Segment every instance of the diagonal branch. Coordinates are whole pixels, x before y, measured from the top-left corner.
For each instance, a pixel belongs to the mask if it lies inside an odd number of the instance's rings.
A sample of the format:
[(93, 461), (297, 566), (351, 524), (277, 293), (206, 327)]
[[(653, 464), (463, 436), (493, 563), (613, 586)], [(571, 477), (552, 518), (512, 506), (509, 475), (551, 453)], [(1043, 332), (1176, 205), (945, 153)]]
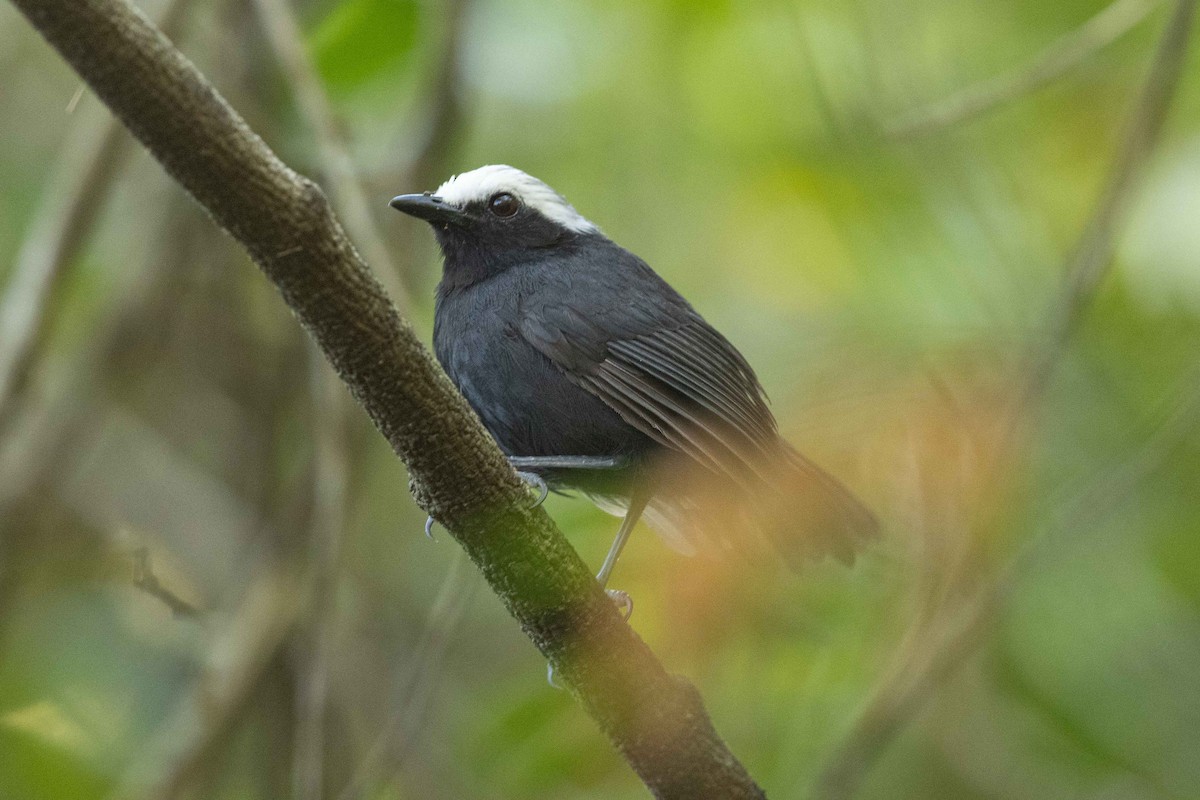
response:
[(7, 420), (13, 402), (25, 386), (29, 372), (50, 328), (54, 298), (65, 283), (69, 267), (86, 240), (87, 234), (99, 213), (126, 149), (127, 134), (117, 121), (104, 112), (104, 117), (89, 122), (68, 139), (67, 153), (78, 153), (83, 147), (84, 158), (69, 158), (62, 163), (58, 176), (46, 185), (42, 205), (20, 250), (0, 306), (0, 420)]
[(463, 575), (466, 559), (460, 550), (453, 557), (427, 616), (411, 657), (412, 667), (404, 689), (376, 736), (355, 767), (347, 784), (336, 796), (338, 800), (350, 800), (361, 797), (384, 774), (394, 775), (400, 771), (424, 725), (440, 665), (450, 644), (451, 632), (457, 627), (476, 589), (477, 581), (467, 580)]
[[(1147, 78), (1135, 106), (1108, 179), (1078, 243), (1068, 257), (1062, 289), (1050, 307), (1044, 327), (1032, 346), (1014, 382), (1019, 388), (1004, 421), (1004, 430), (989, 472), (999, 480), (1000, 467), (1012, 459), (1032, 426), (1034, 414), (1083, 314), (1091, 302), (1112, 261), (1117, 236), (1164, 123), (1181, 78), (1197, 0), (1178, 0), (1162, 35)], [(899, 666), (878, 685), (866, 707), (819, 775), (814, 794), (815, 798), (851, 798), (877, 758), (943, 684), (986, 639), (986, 634), (1007, 596), (1016, 571), (1009, 566), (990, 584), (979, 588), (959, 613), (945, 612), (938, 618), (945, 623), (940, 630), (911, 638)]]
[(666, 798), (752, 798), (764, 795), (716, 733), (694, 686), (669, 674), (624, 620), (543, 510), (529, 509), (526, 491), (493, 442), (396, 311), (347, 238), (319, 187), (286, 167), (194, 67), (128, 0), (13, 0), (15, 4), (164, 166), (249, 253), (280, 293), (408, 468), (419, 501), (464, 547), (502, 601), (587, 711), (656, 796)]
[(140, 753), (110, 796), (111, 800), (171, 800), (185, 796), (215, 749), (228, 739), (242, 709), (248, 705), (272, 661), (285, 644), (303, 611), (302, 598), (305, 592), (294, 575), (274, 564), (262, 570), (229, 620), (216, 629), (200, 678)]

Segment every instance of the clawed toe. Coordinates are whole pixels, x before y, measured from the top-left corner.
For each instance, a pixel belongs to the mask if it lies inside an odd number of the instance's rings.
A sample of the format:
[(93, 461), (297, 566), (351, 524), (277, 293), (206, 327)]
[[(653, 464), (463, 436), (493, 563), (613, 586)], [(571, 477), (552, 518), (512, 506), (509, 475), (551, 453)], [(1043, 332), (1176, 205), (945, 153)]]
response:
[(614, 589), (606, 589), (605, 591), (617, 606), (624, 619), (628, 620), (631, 616), (633, 612), (634, 604), (631, 596), (625, 591)]
[(529, 508), (537, 508), (544, 502), (548, 495), (549, 491), (547, 483), (540, 475), (531, 472), (517, 471), (517, 475), (530, 487), (537, 490), (538, 497)]
[(557, 682), (553, 664), (547, 663), (547, 682), (549, 686), (555, 689), (562, 690), (566, 688)]
[[(517, 471), (517, 475), (530, 487), (537, 491), (538, 495), (530, 506), (531, 509), (539, 507), (546, 499), (549, 492), (549, 488), (546, 482), (540, 475), (530, 472)], [(428, 516), (424, 528), (425, 534), (429, 539), (433, 539), (433, 528), (435, 521), (433, 517)]]

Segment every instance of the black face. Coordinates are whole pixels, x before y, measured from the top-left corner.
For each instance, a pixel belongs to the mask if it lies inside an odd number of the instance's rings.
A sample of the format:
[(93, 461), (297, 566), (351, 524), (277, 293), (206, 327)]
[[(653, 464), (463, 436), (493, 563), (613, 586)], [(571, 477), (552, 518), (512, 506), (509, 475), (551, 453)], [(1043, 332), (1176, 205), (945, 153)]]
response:
[(398, 196), (390, 203), (395, 209), (430, 222), (445, 257), (445, 279), (451, 285), (468, 285), (521, 263), (536, 259), (549, 249), (567, 245), (579, 235), (548, 218), (523, 202), (516, 193), (501, 190), (484, 199), (473, 200), (461, 209), (447, 204), (431, 194)]

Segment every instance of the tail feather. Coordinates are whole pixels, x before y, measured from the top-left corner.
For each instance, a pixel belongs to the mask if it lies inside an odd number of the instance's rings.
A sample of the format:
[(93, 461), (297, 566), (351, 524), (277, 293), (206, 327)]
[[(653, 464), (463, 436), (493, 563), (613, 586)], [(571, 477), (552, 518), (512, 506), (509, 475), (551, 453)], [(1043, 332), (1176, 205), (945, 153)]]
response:
[(798, 568), (808, 561), (829, 553), (846, 565), (853, 563), (856, 552), (879, 534), (879, 523), (873, 513), (841, 482), (796, 451), (788, 447), (788, 460), (794, 467), (792, 474), (786, 476), (782, 491), (785, 497), (784, 506), (786, 518), (773, 526), (772, 538), (777, 548), (793, 568)]
[(646, 519), (670, 545), (684, 552), (707, 551), (737, 551), (753, 555), (766, 545), (779, 553), (793, 570), (800, 570), (808, 563), (830, 555), (846, 565), (852, 564), (857, 552), (879, 533), (879, 523), (870, 510), (843, 483), (785, 444), (777, 464), (772, 465), (771, 479), (751, 487), (731, 485), (729, 479), (704, 470), (701, 475), (693, 471), (683, 475), (673, 469), (672, 479), (662, 481), (647, 509)]

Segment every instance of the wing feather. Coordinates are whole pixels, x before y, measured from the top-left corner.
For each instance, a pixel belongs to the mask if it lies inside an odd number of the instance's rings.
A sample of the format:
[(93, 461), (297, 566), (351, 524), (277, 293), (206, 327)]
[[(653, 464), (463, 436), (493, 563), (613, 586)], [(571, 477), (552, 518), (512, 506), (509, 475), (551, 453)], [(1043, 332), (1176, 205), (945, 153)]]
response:
[(762, 454), (762, 447), (722, 425), (714, 418), (701, 414), (690, 398), (683, 397), (636, 370), (616, 360), (606, 360), (597, 372), (609, 379), (609, 385), (618, 385), (625, 389), (624, 396), (634, 396), (644, 407), (656, 409), (655, 420), (687, 441), (688, 446), (685, 451), (698, 462), (718, 471), (724, 472), (740, 482), (744, 482), (747, 470), (757, 472)]
[[(644, 320), (648, 324), (621, 327), (620, 334), (606, 338), (597, 324), (571, 307), (541, 308), (537, 319), (522, 320), (522, 336), (560, 368), (569, 379), (604, 402), (630, 424), (659, 443), (741, 483), (760, 470), (763, 458), (777, 442), (774, 423), (752, 373), (741, 369), (730, 345), (717, 334), (671, 335), (680, 323), (676, 320)], [(691, 311), (686, 327), (707, 327), (706, 323)]]
[(746, 402), (744, 392), (736, 392), (712, 377), (710, 372), (703, 372), (687, 361), (675, 358), (657, 337), (640, 337), (636, 339), (620, 340), (609, 343), (609, 352), (622, 360), (636, 365), (678, 391), (685, 392), (711, 413), (718, 416), (731, 425), (742, 427), (756, 438), (768, 439), (775, 432), (770, 415)]
[(582, 381), (582, 385), (592, 391), (626, 420), (660, 443), (686, 454), (698, 462), (720, 469), (720, 461), (700, 440), (695, 432), (678, 423), (668, 408), (643, 389), (608, 370), (600, 369), (597, 374)]
[(698, 320), (698, 324), (694, 323), (664, 330), (661, 337), (670, 350), (681, 362), (711, 374), (728, 390), (759, 411), (769, 416), (761, 387), (754, 372), (730, 343), (702, 320)]

